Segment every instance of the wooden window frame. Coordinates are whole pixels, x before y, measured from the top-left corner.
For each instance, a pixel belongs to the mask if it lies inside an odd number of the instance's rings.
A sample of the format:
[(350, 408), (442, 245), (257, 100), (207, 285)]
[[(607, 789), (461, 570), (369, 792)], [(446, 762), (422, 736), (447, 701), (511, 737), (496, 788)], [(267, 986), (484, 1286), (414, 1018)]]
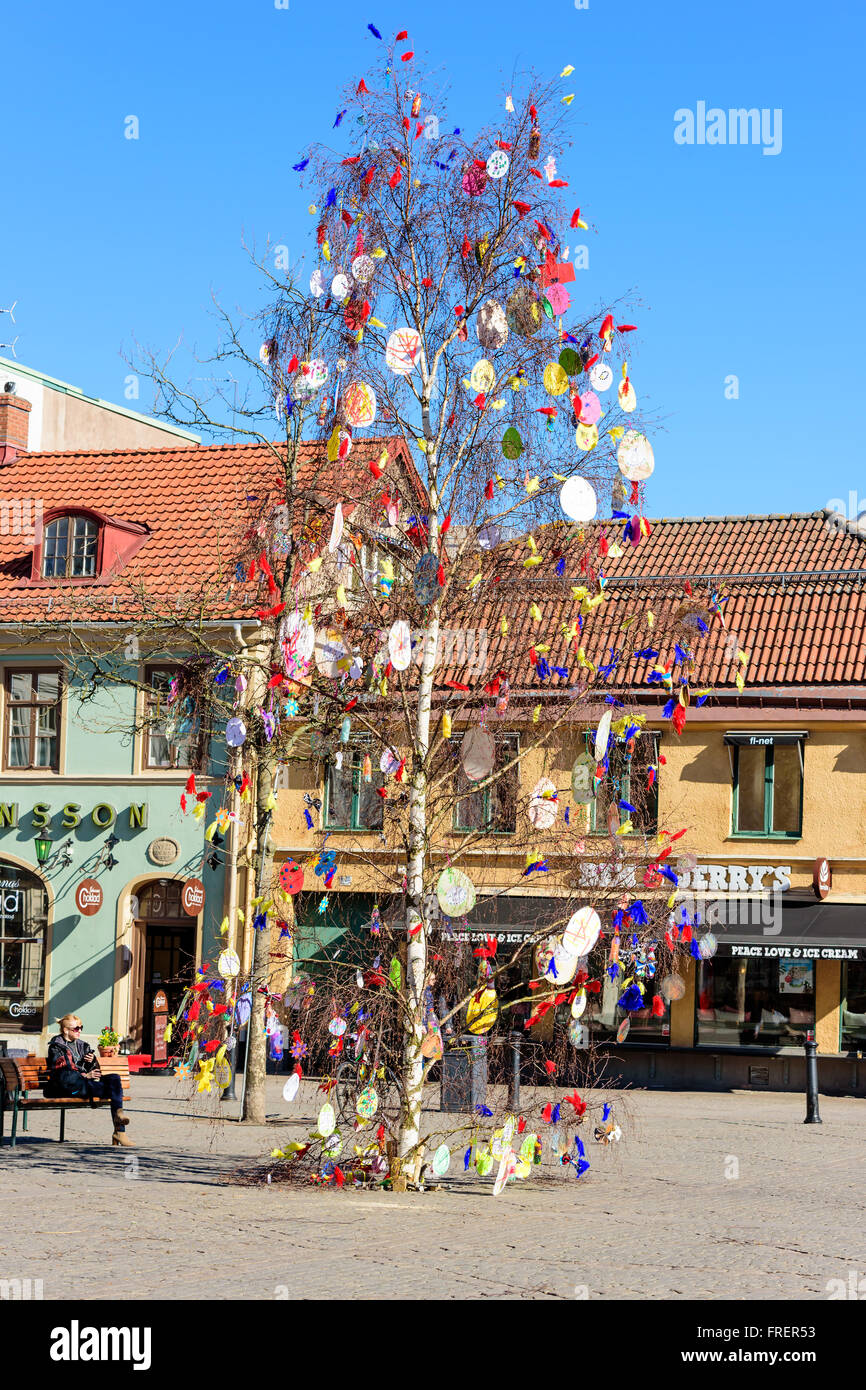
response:
[[(464, 834), (488, 834), (500, 836), (514, 836), (517, 832), (517, 810), (515, 805), (514, 824), (504, 829), (491, 825), (491, 795), (494, 789), (495, 783), (490, 783), (482, 789), (482, 823), (477, 826), (461, 825), (459, 813), (461, 802), (476, 794), (471, 789), (455, 799), (452, 827), (453, 833)], [(520, 753), (520, 735), (518, 731), (503, 731), (496, 737), (497, 751), (508, 740), (512, 741), (508, 757), (509, 762)], [(514, 770), (518, 796), (520, 788), (520, 762)]]
[(775, 753), (776, 744), (762, 745), (761, 750), (764, 754), (764, 822), (762, 830), (738, 830), (739, 796), (739, 766), (741, 746), (737, 744), (733, 750), (733, 782), (732, 795), (731, 838), (743, 839), (783, 841), (794, 841), (802, 838), (803, 811), (805, 776), (804, 740), (799, 740), (797, 744), (800, 760), (800, 783), (797, 826), (794, 831), (772, 831), (773, 811)]
[[(4, 690), (3, 742), (2, 763), (3, 772), (11, 775), (27, 772), (59, 772), (64, 690), (64, 675), (62, 665), (19, 665), (11, 663), (5, 665), (3, 686)], [(56, 700), (48, 701), (35, 699), (30, 701), (17, 701), (12, 699), (12, 680), (15, 675), (33, 675), (58, 674), (58, 694)], [(36, 743), (36, 721), (33, 715), (38, 708), (54, 706), (56, 710), (55, 760), (51, 764), (39, 765), (33, 762)], [(27, 708), (31, 710), (29, 741), (29, 760), (26, 766), (14, 766), (9, 762), (11, 727), (11, 713), (13, 708)]]
[[(80, 583), (99, 579), (102, 567), (102, 554), (104, 527), (99, 521), (86, 511), (72, 511), (51, 518), (44, 526), (41, 542), (41, 551), (38, 577), (43, 580), (62, 580)], [(73, 553), (70, 544), (70, 531), (73, 523), (81, 519), (96, 528), (96, 544), (94, 552), (94, 567), (92, 573), (75, 575), (69, 571)], [(45, 574), (47, 554), (47, 534), (50, 527), (61, 522), (66, 523), (66, 569), (64, 574)]]
[[(384, 830), (384, 801), (382, 812), (382, 824), (376, 828), (360, 823), (360, 789), (364, 754), (372, 749), (363, 744), (351, 742), (342, 747), (343, 756), (352, 758), (352, 788), (350, 818), (349, 824), (330, 824), (330, 768), (326, 768), (324, 780), (323, 797), (323, 826), (325, 830), (335, 832), (350, 832), (358, 834), (381, 834)], [(380, 773), (381, 779), (384, 786), (384, 776)]]
[[(164, 672), (170, 677), (180, 669), (177, 665), (167, 662), (145, 663), (144, 669), (145, 699), (145, 714), (142, 732), (142, 754), (141, 763), (142, 771), (168, 773), (198, 771), (207, 755), (206, 750), (201, 752), (201, 742), (205, 735), (204, 730), (193, 731), (190, 742), (186, 763), (170, 762), (168, 765), (150, 762), (150, 743), (153, 732), (149, 722), (152, 703), (157, 692), (152, 691), (151, 676), (157, 672)], [(176, 747), (167, 740), (169, 748)]]

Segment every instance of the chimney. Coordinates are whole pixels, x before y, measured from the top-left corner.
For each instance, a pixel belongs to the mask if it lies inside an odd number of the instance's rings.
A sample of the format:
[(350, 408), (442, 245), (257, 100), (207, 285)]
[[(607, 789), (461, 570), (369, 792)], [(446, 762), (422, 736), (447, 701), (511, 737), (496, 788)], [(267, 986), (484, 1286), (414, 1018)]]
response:
[(18, 395), (15, 381), (6, 381), (0, 394), (0, 461), (11, 461), (12, 451), (16, 454), (26, 453), (28, 449), (30, 403)]

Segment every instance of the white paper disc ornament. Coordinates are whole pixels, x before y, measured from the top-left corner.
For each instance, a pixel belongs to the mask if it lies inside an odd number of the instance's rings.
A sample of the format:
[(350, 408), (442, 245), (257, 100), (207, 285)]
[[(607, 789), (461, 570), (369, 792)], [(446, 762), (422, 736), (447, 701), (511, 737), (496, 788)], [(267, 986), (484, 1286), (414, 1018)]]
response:
[(323, 275), (321, 269), (317, 268), (311, 273), (309, 285), (311, 294), (316, 298), (320, 298), (325, 292), (325, 285)]
[(651, 475), (654, 469), (654, 456), (651, 444), (645, 435), (639, 431), (629, 430), (623, 435), (617, 450), (617, 460), (620, 471), (629, 481), (643, 481)]
[(234, 716), (227, 721), (225, 733), (226, 741), (227, 745), (231, 747), (241, 747), (246, 740), (247, 730), (244, 720), (238, 716)]
[(313, 656), (316, 638), (315, 629), (312, 624), (306, 621), (299, 612), (292, 612), (285, 617), (283, 628), (283, 639), (287, 644), (296, 661), (308, 663)]
[(601, 930), (601, 922), (598, 914), (589, 906), (580, 909), (572, 915), (563, 934), (563, 943), (570, 952), (579, 957), (587, 956), (595, 945)]
[(461, 870), (449, 867), (442, 872), (437, 882), (436, 893), (441, 910), (448, 916), (464, 916), (475, 907), (476, 895), (474, 886), (466, 873)]
[(347, 657), (347, 650), (338, 631), (333, 629), (320, 630), (316, 635), (315, 654), (316, 667), (325, 678), (336, 679), (339, 674), (338, 663)]
[(321, 1106), (318, 1116), (317, 1123), (317, 1131), (322, 1137), (326, 1138), (334, 1132), (336, 1125), (335, 1114), (332, 1105), (327, 1102)]
[(590, 370), (590, 382), (595, 391), (605, 391), (609, 389), (613, 380), (613, 373), (610, 367), (605, 363), (598, 363)]
[(449, 1170), (451, 1161), (451, 1153), (449, 1147), (443, 1143), (437, 1149), (434, 1154), (432, 1162), (432, 1169), (435, 1176), (440, 1177), (444, 1176)]
[(356, 282), (363, 285), (367, 284), (372, 278), (375, 272), (375, 264), (371, 257), (363, 253), (352, 261), (352, 274)]
[(606, 755), (613, 712), (609, 709), (601, 716), (595, 738), (594, 751), (596, 762), (600, 764)]
[(487, 300), (479, 308), (476, 323), (476, 332), (480, 345), (486, 350), (495, 351), (503, 347), (508, 337), (509, 330), (505, 310), (496, 300)]
[(300, 1078), (297, 1073), (292, 1073), (286, 1080), (282, 1093), (284, 1101), (291, 1103), (295, 1098), (299, 1090)]
[(554, 825), (558, 812), (558, 802), (555, 794), (557, 789), (554, 783), (548, 779), (542, 778), (536, 784), (531, 794), (528, 812), (530, 822), (537, 830), (548, 830)]
[(328, 367), (325, 361), (321, 359), (313, 359), (308, 362), (301, 363), (291, 382), (290, 392), (298, 400), (309, 399), (319, 392), (326, 384), (329, 373)]
[(388, 652), (395, 671), (405, 671), (410, 664), (412, 651), (411, 640), (411, 631), (408, 623), (404, 620), (398, 620), (393, 623), (389, 633), (388, 642)]
[(487, 172), (490, 178), (496, 180), (503, 178), (508, 171), (510, 163), (508, 154), (502, 150), (496, 150), (489, 156), (486, 166)]
[(589, 804), (595, 797), (595, 777), (596, 763), (593, 757), (588, 753), (582, 753), (574, 762), (571, 774), (571, 783), (573, 799), (579, 804)]
[(347, 298), (353, 287), (353, 282), (351, 277), (343, 273), (338, 273), (334, 277), (331, 283), (330, 292), (332, 298), (341, 302)]
[(470, 781), (478, 782), (489, 776), (494, 767), (496, 747), (494, 737), (485, 729), (477, 727), (470, 730), (462, 740), (460, 753), (463, 770)]
[(236, 951), (232, 949), (228, 949), (221, 952), (218, 959), (218, 971), (221, 977), (225, 979), (233, 978), (239, 974), (241, 964), (240, 959)]
[(335, 509), (330, 536), (328, 543), (328, 551), (333, 554), (337, 549), (342, 539), (344, 528), (344, 517), (341, 503), (337, 502)]
[(493, 1189), (493, 1195), (498, 1196), (505, 1186), (508, 1180), (515, 1172), (517, 1164), (517, 1159), (510, 1147), (502, 1156)]
[(487, 393), (493, 389), (496, 381), (496, 372), (494, 366), (488, 359), (482, 358), (475, 363), (471, 370), (469, 380), (471, 389), (476, 392)]
[(402, 327), (392, 331), (387, 341), (385, 358), (387, 367), (397, 375), (407, 375), (411, 373), (416, 364), (421, 342), (420, 334), (414, 328)]
[(565, 481), (560, 491), (560, 505), (565, 515), (576, 522), (589, 522), (595, 517), (597, 510), (597, 499), (594, 489), (586, 479), (576, 476)]

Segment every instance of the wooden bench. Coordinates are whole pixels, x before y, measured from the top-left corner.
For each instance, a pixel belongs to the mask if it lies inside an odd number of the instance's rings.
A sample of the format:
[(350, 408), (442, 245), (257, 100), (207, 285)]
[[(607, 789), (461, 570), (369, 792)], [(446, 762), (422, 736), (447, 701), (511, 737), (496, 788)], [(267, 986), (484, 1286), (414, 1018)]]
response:
[[(49, 1081), (47, 1058), (30, 1055), (23, 1058), (0, 1058), (0, 1143), (3, 1137), (6, 1111), (10, 1109), (12, 1118), (11, 1145), (15, 1147), (19, 1112), (23, 1118), (23, 1132), (27, 1131), (27, 1113), (53, 1109), (61, 1111), (59, 1140), (64, 1142), (66, 1111), (71, 1108), (87, 1106), (94, 1108), (109, 1104), (108, 1099), (37, 1095)], [(126, 1056), (101, 1057), (98, 1064), (103, 1075), (114, 1073), (120, 1075), (124, 1094), (130, 1089), (128, 1060)]]

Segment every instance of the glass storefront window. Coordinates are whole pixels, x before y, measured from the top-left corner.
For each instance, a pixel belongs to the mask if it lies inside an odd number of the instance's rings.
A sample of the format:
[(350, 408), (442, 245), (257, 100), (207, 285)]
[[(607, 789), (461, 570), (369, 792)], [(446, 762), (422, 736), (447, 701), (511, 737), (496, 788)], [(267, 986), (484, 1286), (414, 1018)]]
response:
[(715, 957), (699, 963), (697, 989), (697, 1040), (699, 1046), (802, 1046), (807, 1033), (815, 1027), (815, 996), (814, 963), (788, 958), (771, 959)]
[(846, 962), (843, 986), (841, 1044), (842, 1050), (850, 1049), (860, 1051), (866, 1047), (866, 961)]
[(44, 1000), (44, 976), (47, 918), (47, 893), (40, 880), (20, 867), (0, 862), (0, 1032), (39, 1032), (43, 1024)]

